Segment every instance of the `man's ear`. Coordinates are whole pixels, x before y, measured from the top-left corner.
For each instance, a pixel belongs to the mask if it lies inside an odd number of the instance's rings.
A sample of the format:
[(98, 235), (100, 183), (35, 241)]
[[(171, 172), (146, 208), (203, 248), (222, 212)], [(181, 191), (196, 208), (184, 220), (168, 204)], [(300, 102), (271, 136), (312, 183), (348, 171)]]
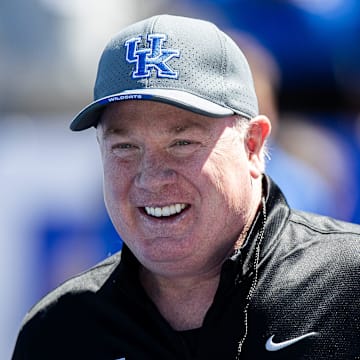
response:
[(247, 147), (249, 163), (250, 163), (250, 172), (251, 176), (255, 179), (262, 175), (265, 169), (265, 144), (268, 137), (271, 131), (271, 122), (265, 115), (260, 115), (250, 120), (247, 136), (245, 140), (246, 147)]

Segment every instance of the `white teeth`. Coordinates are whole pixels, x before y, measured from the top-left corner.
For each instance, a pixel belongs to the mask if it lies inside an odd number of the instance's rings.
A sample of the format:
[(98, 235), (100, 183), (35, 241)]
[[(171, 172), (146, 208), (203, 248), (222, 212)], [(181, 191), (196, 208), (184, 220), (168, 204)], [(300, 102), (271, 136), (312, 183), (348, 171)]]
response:
[(147, 214), (152, 216), (159, 217), (165, 217), (173, 215), (181, 212), (186, 206), (186, 204), (182, 204), (178, 203), (177, 204), (173, 204), (168, 206), (162, 207), (145, 207), (145, 210)]

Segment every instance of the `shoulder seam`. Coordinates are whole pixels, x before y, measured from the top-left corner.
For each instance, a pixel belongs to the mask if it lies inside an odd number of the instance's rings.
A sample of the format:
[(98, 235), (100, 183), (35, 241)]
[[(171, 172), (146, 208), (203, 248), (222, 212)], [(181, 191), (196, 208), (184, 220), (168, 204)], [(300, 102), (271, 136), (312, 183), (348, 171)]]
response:
[(351, 231), (337, 230), (327, 230), (319, 228), (304, 222), (295, 220), (290, 216), (290, 217), (289, 221), (296, 224), (301, 225), (307, 228), (325, 235), (328, 234), (350, 234), (356, 236), (360, 236), (360, 233), (355, 232)]

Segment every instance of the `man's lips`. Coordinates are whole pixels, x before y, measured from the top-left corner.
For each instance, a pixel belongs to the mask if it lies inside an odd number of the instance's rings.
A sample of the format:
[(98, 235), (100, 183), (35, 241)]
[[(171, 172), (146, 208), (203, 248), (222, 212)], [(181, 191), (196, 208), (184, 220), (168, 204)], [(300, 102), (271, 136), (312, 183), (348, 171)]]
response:
[(156, 217), (159, 218), (163, 217), (167, 217), (179, 214), (186, 209), (190, 205), (183, 203), (176, 203), (172, 204), (160, 207), (161, 206), (146, 206), (143, 208), (145, 213), (150, 216)]

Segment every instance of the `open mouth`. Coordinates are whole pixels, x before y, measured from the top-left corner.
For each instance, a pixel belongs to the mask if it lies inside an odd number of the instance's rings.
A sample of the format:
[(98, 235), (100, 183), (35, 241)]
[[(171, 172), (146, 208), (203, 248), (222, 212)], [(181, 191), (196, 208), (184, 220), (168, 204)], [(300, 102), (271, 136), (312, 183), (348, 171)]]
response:
[(144, 210), (147, 215), (158, 218), (165, 217), (175, 216), (179, 214), (185, 210), (189, 205), (182, 203), (177, 203), (175, 204), (174, 204), (162, 207), (144, 207)]

